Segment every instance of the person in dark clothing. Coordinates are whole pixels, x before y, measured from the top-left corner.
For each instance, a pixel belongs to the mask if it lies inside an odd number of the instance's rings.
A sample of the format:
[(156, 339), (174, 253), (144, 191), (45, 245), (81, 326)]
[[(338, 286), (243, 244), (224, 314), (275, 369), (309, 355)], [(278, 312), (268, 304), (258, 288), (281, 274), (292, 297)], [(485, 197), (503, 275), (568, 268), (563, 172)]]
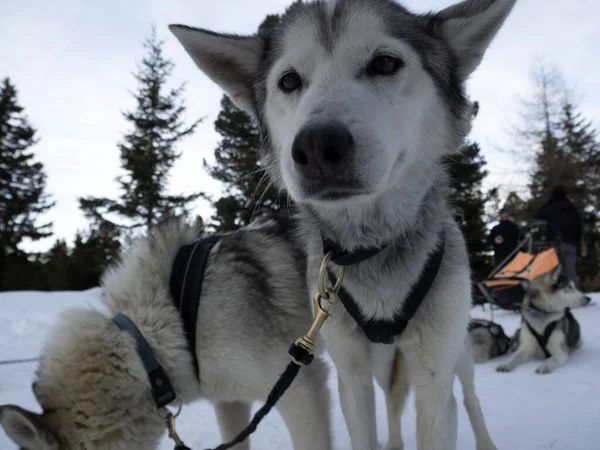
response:
[(581, 216), (567, 196), (567, 190), (562, 186), (556, 186), (552, 189), (550, 198), (548, 202), (536, 211), (535, 216), (536, 219), (543, 220), (553, 225), (548, 228), (547, 236), (548, 240), (555, 241), (559, 238), (558, 251), (563, 273), (564, 275), (575, 283), (577, 283), (577, 263), (581, 250), (582, 226)]
[(487, 240), (488, 245), (493, 245), (494, 251), (494, 267), (498, 267), (507, 256), (517, 247), (520, 235), (520, 230), (518, 225), (513, 221), (510, 218), (507, 208), (502, 208), (500, 211), (500, 220), (498, 224), (492, 228)]

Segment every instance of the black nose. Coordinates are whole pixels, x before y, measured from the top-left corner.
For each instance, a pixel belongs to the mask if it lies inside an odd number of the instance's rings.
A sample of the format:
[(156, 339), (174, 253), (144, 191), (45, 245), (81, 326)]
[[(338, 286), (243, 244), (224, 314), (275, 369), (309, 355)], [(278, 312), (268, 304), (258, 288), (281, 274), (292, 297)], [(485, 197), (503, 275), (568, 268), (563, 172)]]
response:
[(322, 124), (311, 124), (302, 128), (296, 136), (292, 148), (292, 156), (297, 168), (306, 178), (315, 179), (321, 179), (333, 177), (340, 175), (345, 171), (348, 163), (351, 159), (355, 147), (352, 135), (345, 126), (337, 122), (329, 122)]

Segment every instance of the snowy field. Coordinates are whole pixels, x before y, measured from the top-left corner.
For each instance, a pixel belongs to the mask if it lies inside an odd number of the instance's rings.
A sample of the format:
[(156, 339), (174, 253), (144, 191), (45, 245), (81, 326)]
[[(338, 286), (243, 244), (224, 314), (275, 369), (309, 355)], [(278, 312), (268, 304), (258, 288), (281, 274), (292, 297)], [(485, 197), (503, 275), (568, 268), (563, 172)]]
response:
[[(600, 305), (600, 294), (593, 294), (595, 304), (573, 311), (582, 326), (584, 345), (580, 351), (572, 355), (567, 365), (551, 375), (538, 375), (534, 373), (536, 361), (518, 367), (512, 374), (496, 373), (494, 367), (505, 359), (500, 358), (477, 367), (476, 384), (490, 432), (499, 450), (584, 450), (600, 449)], [(37, 357), (46, 332), (61, 309), (77, 305), (100, 306), (100, 291), (97, 289), (83, 292), (42, 293), (38, 292), (0, 293), (0, 361)], [(220, 443), (216, 422), (210, 405), (206, 402), (200, 402), (186, 406), (177, 424), (180, 434), (189, 446), (195, 449), (213, 447)], [(13, 403), (38, 412), (38, 407), (30, 390), (36, 362), (15, 364), (0, 364), (0, 404)], [(290, 449), (291, 445), (284, 424), (277, 412), (271, 412), (252, 437), (253, 450)], [(333, 396), (332, 419), (335, 450), (349, 450), (350, 442), (337, 397), (336, 377), (331, 374), (330, 385)], [(460, 385), (456, 382), (455, 393), (459, 402), (458, 450), (474, 449), (474, 438), (462, 402)], [(408, 405), (402, 420), (406, 450), (415, 449), (415, 412), (412, 400)], [(377, 387), (378, 434), (381, 445), (385, 443), (387, 434), (383, 396)], [(506, 312), (496, 313), (495, 320), (503, 325), (507, 334), (512, 334), (519, 324), (518, 315)], [(0, 430), (0, 450), (17, 450), (16, 446)], [(173, 445), (165, 437), (159, 450), (172, 450)], [(479, 307), (472, 310), (473, 316), (490, 318)]]

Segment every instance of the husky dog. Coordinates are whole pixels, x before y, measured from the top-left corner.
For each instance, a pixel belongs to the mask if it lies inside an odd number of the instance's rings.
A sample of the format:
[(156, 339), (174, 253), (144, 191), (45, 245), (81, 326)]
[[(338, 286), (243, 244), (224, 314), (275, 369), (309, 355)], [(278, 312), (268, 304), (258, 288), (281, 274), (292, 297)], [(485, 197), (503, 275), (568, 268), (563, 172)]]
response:
[[(433, 280), (402, 334), (392, 339), (392, 345), (374, 344), (339, 300), (334, 303), (331, 321), (321, 330), (338, 371), (340, 400), (354, 450), (377, 450), (373, 374), (388, 395), (389, 410), (401, 409), (404, 400), (390, 394), (392, 381), (402, 379), (394, 369), (397, 358), (403, 358), (409, 380), (416, 393), (418, 450), (448, 450), (456, 447), (457, 418), (452, 386), (459, 355), (464, 347), (471, 300), (470, 272), (464, 239), (448, 205), (445, 157), (457, 151), (470, 128), (472, 106), (464, 92), (465, 81), (480, 63), (486, 50), (517, 0), (467, 0), (436, 13), (417, 15), (391, 0), (342, 0), (295, 3), (282, 18), (275, 29), (250, 36), (230, 35), (179, 25), (169, 27), (201, 70), (226, 91), (235, 103), (256, 119), (264, 139), (264, 160), (273, 181), (288, 192), (300, 210), (303, 242), (308, 255), (307, 279), (311, 292), (315, 288), (326, 242), (332, 243), (338, 254), (362, 255), (360, 262), (346, 266), (343, 289), (354, 302), (354, 312), (368, 322), (403, 320), (405, 310), (415, 308), (407, 299), (410, 292), (434, 271), (425, 270), (430, 261), (442, 258)], [(402, 448), (398, 423), (391, 425), (388, 448)]]
[[(211, 251), (204, 276), (197, 321), (196, 352), (199, 365), (199, 382), (193, 367), (193, 361), (178, 312), (169, 291), (169, 276), (177, 250), (197, 239), (196, 230), (178, 221), (157, 229), (123, 253), (121, 262), (105, 274), (101, 280), (110, 314), (125, 313), (142, 333), (169, 378), (177, 396), (186, 403), (203, 397), (214, 403), (223, 441), (230, 441), (249, 423), (251, 402), (265, 399), (289, 361), (287, 351), (291, 343), (307, 331), (312, 322), (304, 278), (305, 260), (282, 222), (263, 221), (236, 232), (223, 236)], [(0, 424), (18, 445), (28, 450), (147, 450), (155, 448), (165, 431), (164, 421), (155, 413), (149, 380), (131, 335), (120, 330), (110, 318), (97, 310), (80, 308), (65, 311), (48, 338), (33, 389), (42, 410), (40, 415), (12, 405), (0, 406)], [(311, 365), (303, 369), (277, 406), (288, 428), (295, 450), (330, 450), (329, 407), (326, 364), (316, 357)], [(240, 450), (250, 448), (247, 440), (234, 448)]]
[(472, 319), (469, 324), (469, 329), (470, 345), (475, 363), (483, 363), (491, 359), (505, 354), (509, 351), (511, 343), (511, 339), (506, 335), (502, 326), (494, 322), (483, 319)]
[(575, 287), (574, 283), (561, 274), (561, 265), (551, 271), (535, 278), (528, 287), (521, 307), (522, 325), (515, 335), (515, 343), (516, 351), (508, 363), (502, 364), (497, 367), (498, 372), (510, 372), (516, 367), (534, 358), (545, 360), (535, 371), (539, 374), (547, 374), (566, 364), (569, 353), (581, 346), (580, 326), (568, 308), (583, 306), (589, 304), (589, 299)]

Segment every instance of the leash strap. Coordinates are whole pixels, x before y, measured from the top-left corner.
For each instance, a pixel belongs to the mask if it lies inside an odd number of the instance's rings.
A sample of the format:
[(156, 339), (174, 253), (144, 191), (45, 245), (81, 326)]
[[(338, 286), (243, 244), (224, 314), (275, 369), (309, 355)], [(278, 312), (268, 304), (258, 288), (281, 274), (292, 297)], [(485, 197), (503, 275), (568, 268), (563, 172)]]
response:
[(157, 408), (162, 408), (175, 400), (176, 396), (169, 379), (164, 370), (155, 357), (147, 341), (137, 327), (126, 315), (120, 313), (111, 319), (120, 330), (128, 333), (134, 338), (136, 345), (136, 349), (141, 359), (148, 376), (150, 383), (152, 396)]
[[(361, 328), (369, 340), (374, 343), (392, 344), (395, 338), (402, 333), (429, 291), (437, 275), (443, 258), (445, 246), (445, 230), (440, 231), (438, 246), (434, 253), (430, 256), (417, 281), (411, 289), (403, 305), (402, 312), (396, 314), (392, 320), (368, 320), (364, 318), (357, 304), (349, 292), (342, 287), (338, 295), (346, 310)], [(333, 273), (328, 270), (328, 277), (333, 286), (337, 283)], [(334, 256), (331, 261), (336, 261)]]
[(267, 415), (277, 402), (283, 395), (292, 383), (299, 372), (300, 366), (294, 362), (290, 362), (285, 370), (269, 394), (265, 403), (255, 414), (250, 423), (233, 440), (228, 443), (221, 444), (213, 449), (206, 449), (209, 450), (227, 450), (247, 439), (257, 428), (262, 419)]

